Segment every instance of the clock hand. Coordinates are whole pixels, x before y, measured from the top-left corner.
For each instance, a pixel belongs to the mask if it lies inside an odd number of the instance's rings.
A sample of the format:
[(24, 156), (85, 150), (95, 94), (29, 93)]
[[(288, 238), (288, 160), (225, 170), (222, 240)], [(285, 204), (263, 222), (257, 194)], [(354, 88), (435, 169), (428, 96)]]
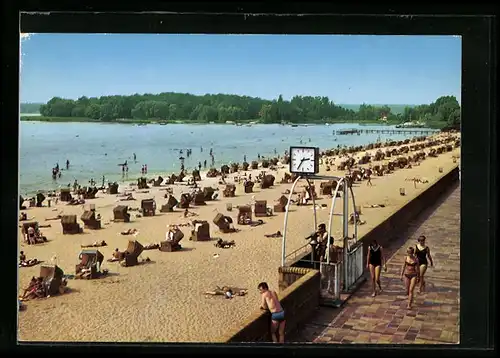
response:
[(300, 169), (301, 166), (305, 160), (305, 158), (301, 159), (301, 160), (297, 168), (297, 170)]

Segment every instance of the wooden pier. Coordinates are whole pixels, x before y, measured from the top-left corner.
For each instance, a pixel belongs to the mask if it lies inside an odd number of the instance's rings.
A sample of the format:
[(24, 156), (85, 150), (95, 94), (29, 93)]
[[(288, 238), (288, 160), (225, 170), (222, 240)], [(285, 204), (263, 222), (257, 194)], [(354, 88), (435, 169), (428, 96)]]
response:
[(358, 134), (356, 135), (367, 134), (376, 134), (403, 135), (407, 135), (405, 134), (414, 135), (418, 134), (423, 135), (428, 135), (433, 134), (439, 132), (439, 130), (427, 129), (346, 129), (342, 130), (338, 130), (334, 131), (333, 135), (351, 135)]

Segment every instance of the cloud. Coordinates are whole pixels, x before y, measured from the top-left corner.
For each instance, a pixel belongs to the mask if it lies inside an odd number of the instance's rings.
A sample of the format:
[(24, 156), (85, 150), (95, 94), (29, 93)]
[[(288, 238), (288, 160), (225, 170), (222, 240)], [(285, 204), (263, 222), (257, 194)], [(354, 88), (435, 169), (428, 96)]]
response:
[(22, 43), (25, 42), (31, 38), (34, 34), (32, 33), (20, 33), (20, 68), (22, 68), (23, 64), (23, 58), (25, 54), (22, 51)]
[(21, 42), (25, 41), (32, 37), (35, 34), (31, 33), (20, 33), (20, 36)]

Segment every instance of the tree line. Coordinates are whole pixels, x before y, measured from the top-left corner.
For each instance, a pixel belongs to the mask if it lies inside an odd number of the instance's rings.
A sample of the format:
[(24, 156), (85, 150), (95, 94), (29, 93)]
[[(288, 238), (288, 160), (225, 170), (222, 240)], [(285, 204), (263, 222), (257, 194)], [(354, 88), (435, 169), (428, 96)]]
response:
[(40, 106), (40, 115), (47, 117), (75, 117), (110, 122), (120, 119), (133, 119), (167, 121), (179, 120), (183, 121), (224, 123), (230, 121), (258, 120), (263, 123), (280, 123), (284, 122), (295, 123), (320, 122), (363, 122), (385, 120), (390, 122), (425, 121), (442, 122), (452, 126), (460, 122), (460, 106), (455, 96), (445, 96), (438, 98), (434, 103), (405, 108), (403, 113), (394, 114), (389, 106), (376, 106), (364, 104), (356, 111), (337, 105), (326, 96), (295, 96), (290, 100), (284, 100), (281, 94), (276, 100), (268, 100), (255, 97), (221, 94), (208, 94), (199, 96), (191, 94), (170, 92), (157, 94), (136, 94), (128, 96), (119, 95), (96, 97), (81, 97), (76, 100), (54, 97), (45, 104)]
[(43, 103), (21, 103), (20, 106), (20, 113), (24, 113), (29, 114), (39, 113), (41, 105), (43, 105)]

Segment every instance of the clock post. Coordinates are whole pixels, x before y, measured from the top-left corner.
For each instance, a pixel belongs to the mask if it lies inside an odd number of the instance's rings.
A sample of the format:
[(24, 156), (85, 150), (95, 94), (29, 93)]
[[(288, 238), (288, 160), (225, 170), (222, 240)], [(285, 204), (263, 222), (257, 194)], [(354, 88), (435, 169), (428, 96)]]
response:
[(309, 176), (316, 175), (319, 171), (319, 147), (290, 146), (290, 158), (289, 169), (290, 173), (299, 175), (300, 176)]
[[(320, 288), (320, 295), (322, 304), (338, 307), (340, 303), (341, 280), (340, 276), (342, 273), (345, 289), (349, 289), (360, 282), (363, 276), (364, 260), (362, 245), (358, 242), (352, 245), (349, 239), (349, 201), (355, 209), (356, 207), (353, 189), (350, 184), (350, 178), (330, 175), (319, 175), (319, 148), (315, 147), (291, 146), (289, 154), (290, 156), (289, 171), (297, 176), (290, 189), (288, 200), (285, 210), (282, 238), (282, 249), (281, 266), (285, 267), (287, 257), (294, 255), (303, 248), (294, 251), (287, 256), (286, 250), (287, 227), (289, 210), (294, 189), (301, 179), (305, 179), (310, 189), (312, 185), (310, 180), (326, 180), (336, 182), (331, 191), (331, 204), (327, 229), (328, 234), (332, 232), (335, 205), (338, 193), (342, 192), (342, 220), (344, 247), (344, 256), (342, 262), (332, 263), (330, 259), (330, 250), (326, 250), (325, 261), (315, 259), (313, 253), (309, 254), (310, 260), (305, 256), (298, 261), (308, 261), (315, 268), (318, 264), (322, 276)], [(314, 232), (317, 228), (317, 215), (314, 197), (312, 199)], [(357, 220), (354, 220), (354, 228), (353, 239), (357, 239)], [(304, 246), (311, 245), (312, 241)]]

